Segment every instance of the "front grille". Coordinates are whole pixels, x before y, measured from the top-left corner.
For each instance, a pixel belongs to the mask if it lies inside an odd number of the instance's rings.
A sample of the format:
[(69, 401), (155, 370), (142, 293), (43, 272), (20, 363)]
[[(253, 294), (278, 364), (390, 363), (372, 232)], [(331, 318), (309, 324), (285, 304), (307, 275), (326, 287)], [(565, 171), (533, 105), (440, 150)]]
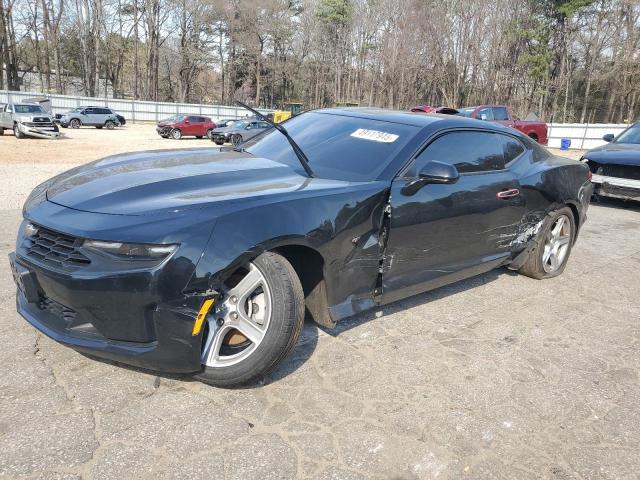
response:
[(87, 265), (91, 263), (90, 259), (79, 251), (82, 240), (72, 236), (59, 233), (37, 225), (37, 232), (25, 240), (26, 245), (27, 255), (45, 264), (68, 271), (72, 271)]
[(38, 306), (41, 310), (45, 310), (59, 318), (60, 318), (69, 323), (73, 322), (76, 317), (76, 312), (72, 309), (61, 304), (47, 297), (40, 297), (40, 301)]
[(592, 173), (599, 175), (619, 178), (623, 178), (636, 180), (640, 180), (640, 166), (611, 164), (606, 164), (602, 165), (596, 162), (589, 160), (587, 163)]

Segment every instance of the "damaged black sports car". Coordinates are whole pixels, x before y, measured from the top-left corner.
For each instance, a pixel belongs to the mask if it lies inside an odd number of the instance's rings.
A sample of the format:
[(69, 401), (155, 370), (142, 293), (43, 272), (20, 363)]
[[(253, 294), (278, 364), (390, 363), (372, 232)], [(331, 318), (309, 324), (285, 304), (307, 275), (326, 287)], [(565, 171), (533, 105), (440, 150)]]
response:
[(50, 337), (83, 353), (157, 371), (192, 374), (208, 383), (224, 386), (246, 384), (274, 369), (293, 348), (302, 329), (305, 312), (324, 328), (364, 310), (504, 266), (540, 280), (561, 274), (583, 223), (593, 188), (586, 164), (555, 156), (519, 132), (499, 125), (452, 116), (430, 115), (358, 108), (306, 112), (236, 147), (143, 152), (112, 156), (68, 171), (38, 186), (28, 198), (11, 263), (18, 288), (17, 309), (26, 320)]

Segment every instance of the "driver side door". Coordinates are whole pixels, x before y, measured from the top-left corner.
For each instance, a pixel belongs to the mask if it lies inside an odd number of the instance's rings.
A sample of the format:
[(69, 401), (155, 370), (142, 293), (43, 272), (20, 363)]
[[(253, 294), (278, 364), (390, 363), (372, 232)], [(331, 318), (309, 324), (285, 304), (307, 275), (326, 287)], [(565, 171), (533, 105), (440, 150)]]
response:
[[(516, 138), (491, 131), (473, 130), (457, 130), (444, 133), (430, 142), (392, 183), (390, 198), (389, 235), (384, 253), (382, 282), (383, 286), (382, 303), (387, 303), (487, 271), (501, 264), (510, 256), (519, 223), (525, 214), (525, 204), (517, 177), (509, 169), (507, 165), (525, 153), (526, 149)], [(458, 176), (449, 183), (426, 183), (417, 190), (406, 189), (407, 185), (419, 178), (428, 163), (434, 161), (454, 166)]]

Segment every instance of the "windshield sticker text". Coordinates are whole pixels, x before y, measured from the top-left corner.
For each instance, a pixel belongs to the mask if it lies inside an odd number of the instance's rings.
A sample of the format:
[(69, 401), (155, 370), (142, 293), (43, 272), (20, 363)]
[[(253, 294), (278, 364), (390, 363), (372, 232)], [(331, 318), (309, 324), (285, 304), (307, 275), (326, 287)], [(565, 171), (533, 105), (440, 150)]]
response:
[(392, 143), (400, 137), (395, 134), (369, 129), (358, 129), (349, 135), (356, 138), (374, 141), (385, 143)]

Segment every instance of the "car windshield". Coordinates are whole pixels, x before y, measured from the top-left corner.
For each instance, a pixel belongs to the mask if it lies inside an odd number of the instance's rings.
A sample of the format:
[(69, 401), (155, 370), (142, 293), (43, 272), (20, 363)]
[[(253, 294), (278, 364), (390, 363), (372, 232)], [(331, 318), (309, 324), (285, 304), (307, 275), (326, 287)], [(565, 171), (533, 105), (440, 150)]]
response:
[(233, 126), (235, 130), (236, 129), (242, 129), (249, 125), (249, 122), (245, 121), (238, 121), (229, 126)]
[(14, 108), (15, 113), (44, 113), (44, 111), (41, 106), (37, 105), (17, 104)]
[(640, 124), (634, 124), (623, 132), (615, 139), (614, 143), (625, 144), (640, 144)]
[(475, 109), (475, 107), (471, 107), (471, 108), (458, 109), (458, 113), (454, 114), (456, 115), (470, 118), (472, 114)]
[[(318, 112), (307, 112), (286, 121), (286, 129), (308, 158), (310, 165), (317, 177), (351, 181), (373, 181), (405, 145), (419, 132), (419, 127), (373, 119)], [(272, 129), (267, 129), (264, 133), (243, 145), (244, 149), (253, 154), (287, 164), (304, 174), (301, 164), (284, 135)]]
[(184, 116), (180, 115), (175, 115), (171, 117), (170, 117), (165, 120), (165, 122), (180, 122), (184, 120)]

